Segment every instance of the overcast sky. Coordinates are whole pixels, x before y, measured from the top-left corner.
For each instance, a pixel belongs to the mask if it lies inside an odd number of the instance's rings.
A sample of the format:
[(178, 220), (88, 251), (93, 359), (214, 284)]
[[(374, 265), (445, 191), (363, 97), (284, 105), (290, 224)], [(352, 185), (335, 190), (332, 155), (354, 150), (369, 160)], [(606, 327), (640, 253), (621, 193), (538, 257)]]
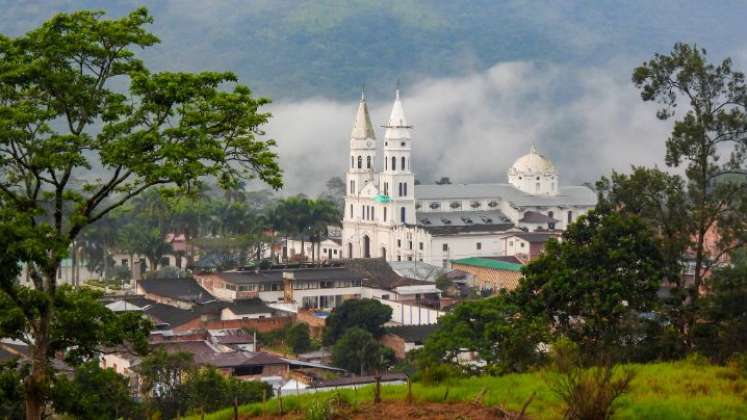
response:
[[(626, 170), (632, 165), (662, 165), (665, 140), (672, 124), (655, 119), (656, 106), (642, 102), (629, 78), (634, 67), (655, 52), (667, 52), (675, 40), (698, 41), (708, 44), (711, 60), (734, 56), (737, 69), (747, 69), (747, 34), (743, 20), (747, 13), (744, 3), (727, 1), (709, 5), (694, 1), (668, 1), (639, 3), (652, 10), (613, 10), (606, 16), (600, 16), (617, 2), (596, 3), (593, 10), (578, 6), (562, 7), (556, 2), (533, 3), (509, 2), (511, 14), (534, 32), (520, 35), (548, 41), (538, 52), (530, 48), (518, 49), (520, 59), (498, 58), (491, 62), (469, 45), (443, 60), (443, 67), (460, 71), (397, 71), (383, 77), (381, 68), (355, 68), (352, 79), (361, 82), (396, 78), (402, 72), (402, 98), (409, 122), (415, 126), (413, 148), (416, 177), (426, 184), (444, 175), (456, 182), (505, 182), (507, 169), (515, 159), (527, 152), (532, 144), (557, 164), (563, 185), (592, 182), (613, 169)], [(255, 39), (245, 37), (247, 26), (263, 32), (255, 18), (268, 10), (277, 14), (277, 2), (269, 0), (239, 1), (165, 0), (148, 4), (157, 21), (151, 28), (162, 40), (162, 44), (144, 55), (147, 63), (157, 69), (194, 71), (231, 69), (239, 74), (241, 80), (264, 94), (274, 86), (267, 80), (284, 80), (285, 74), (258, 73), (247, 51)], [(334, 84), (306, 97), (293, 97), (293, 86), (278, 93), (269, 109), (274, 114), (266, 133), (276, 139), (286, 178), (285, 193), (303, 192), (313, 195), (323, 190), (327, 178), (344, 175), (348, 158), (349, 137), (358, 98), (346, 85), (336, 91)], [(0, 0), (0, 32), (16, 36), (38, 25), (55, 12), (87, 7), (103, 9), (118, 16), (142, 3), (138, 1), (68, 0)], [(343, 23), (351, 14), (338, 12), (347, 2), (326, 1), (335, 13), (331, 23), (314, 21), (314, 28), (303, 21), (305, 9), (315, 2), (277, 0), (284, 4), (299, 5), (276, 19), (300, 31), (286, 42), (314, 42), (314, 32)], [(371, 113), (381, 145), (383, 132), (379, 126), (386, 120), (393, 98), (393, 81), (369, 86)], [(398, 13), (405, 19), (426, 20), (438, 28), (438, 15)], [(368, 16), (378, 16), (371, 2), (363, 12)], [(392, 5), (420, 5), (428, 3), (408, 0)], [(402, 51), (401, 69), (407, 69), (407, 51)], [(290, 62), (287, 72), (297, 72), (299, 63)], [(319, 81), (312, 78), (300, 82), (312, 87)], [(323, 63), (328, 57), (314, 57)]]

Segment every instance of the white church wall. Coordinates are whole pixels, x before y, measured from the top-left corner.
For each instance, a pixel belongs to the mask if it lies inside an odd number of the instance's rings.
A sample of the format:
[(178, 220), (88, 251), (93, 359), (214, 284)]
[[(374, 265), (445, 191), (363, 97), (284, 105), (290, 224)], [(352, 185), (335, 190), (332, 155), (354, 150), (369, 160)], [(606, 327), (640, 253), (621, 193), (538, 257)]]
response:
[(389, 300), (377, 299), (382, 303), (392, 308), (392, 312), (391, 321), (399, 323), (403, 325), (425, 325), (436, 324), (439, 318), (445, 314), (444, 312), (429, 308)]
[(449, 236), (434, 237), (432, 241), (432, 251), (429, 263), (442, 268), (448, 267), (448, 261), (454, 259), (484, 256), (496, 256), (505, 255), (505, 245), (503, 239), (506, 235), (495, 233), (489, 234)]

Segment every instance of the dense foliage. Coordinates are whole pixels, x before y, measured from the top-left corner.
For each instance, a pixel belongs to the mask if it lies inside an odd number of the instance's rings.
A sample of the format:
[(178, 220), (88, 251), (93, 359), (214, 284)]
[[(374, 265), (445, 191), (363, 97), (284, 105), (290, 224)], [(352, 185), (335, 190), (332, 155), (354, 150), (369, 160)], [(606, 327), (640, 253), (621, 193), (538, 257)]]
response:
[(345, 332), (335, 343), (332, 347), (332, 357), (334, 365), (347, 370), (361, 375), (381, 373), (385, 368), (393, 363), (394, 355), (392, 350), (378, 343), (378, 342), (370, 332), (358, 327), (350, 327)]
[(138, 412), (139, 408), (136, 402), (132, 399), (128, 380), (111, 369), (103, 369), (99, 367), (98, 361), (94, 360), (78, 366), (72, 378), (61, 375), (56, 379), (51, 396), (55, 412), (69, 415), (77, 419), (99, 420), (134, 417)]
[[(108, 315), (88, 305), (88, 301), (57, 287), (58, 270), (83, 230), (153, 186), (171, 185), (186, 192), (206, 177), (214, 177), (223, 187), (236, 187), (241, 180), (258, 179), (277, 189), (282, 186), (282, 176), (273, 147), (274, 141), (257, 139), (270, 115), (259, 111), (269, 100), (253, 98), (248, 87), (238, 84), (235, 74), (214, 72), (192, 73), (150, 72), (133, 51), (155, 45), (159, 40), (145, 28), (153, 20), (145, 9), (138, 9), (118, 19), (104, 19), (103, 13), (86, 11), (57, 15), (34, 30), (15, 38), (0, 36), (0, 224), (17, 240), (1, 251), (17, 257), (27, 265), (32, 287), (27, 289), (5, 281), (0, 285), (3, 314), (12, 313), (22, 331), (11, 331), (12, 336), (28, 335), (33, 369), (25, 381), (28, 418), (41, 418), (53, 373), (48, 368), (48, 358), (63, 348), (75, 357), (86, 356), (104, 334), (112, 332), (105, 319)], [(93, 312), (92, 322), (69, 311), (84, 307)], [(1, 269), (14, 271), (15, 263)]]
[(513, 299), (522, 309), (524, 316), (538, 316), (550, 320), (555, 333), (570, 337), (588, 351), (598, 351), (603, 348), (619, 348), (637, 341), (636, 317), (655, 308), (662, 277), (662, 257), (650, 230), (639, 218), (614, 212), (604, 212), (595, 210), (582, 217), (565, 231), (560, 242), (551, 240), (546, 244), (544, 253), (525, 267), (523, 280), (512, 294)]
[(351, 328), (356, 327), (365, 330), (377, 338), (384, 333), (383, 324), (391, 319), (392, 309), (376, 300), (372, 299), (351, 299), (345, 301), (339, 306), (335, 310), (326, 320), (326, 325), (323, 342), (326, 346), (334, 343), (339, 339)]

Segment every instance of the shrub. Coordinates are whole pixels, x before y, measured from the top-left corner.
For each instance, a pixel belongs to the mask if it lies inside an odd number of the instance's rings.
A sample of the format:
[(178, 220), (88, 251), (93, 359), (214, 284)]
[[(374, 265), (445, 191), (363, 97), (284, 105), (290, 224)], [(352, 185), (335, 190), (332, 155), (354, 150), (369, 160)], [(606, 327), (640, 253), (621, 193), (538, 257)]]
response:
[[(629, 368), (615, 369), (608, 355), (597, 356), (594, 361), (582, 354), (578, 345), (567, 338), (562, 337), (552, 345), (550, 354), (551, 358), (551, 371), (546, 377), (547, 386), (564, 402), (564, 418), (574, 420), (588, 420), (607, 419), (611, 418), (615, 410), (615, 401), (622, 395), (630, 390), (630, 384), (635, 376), (635, 371)], [(602, 363), (599, 365), (584, 369), (584, 363)]]

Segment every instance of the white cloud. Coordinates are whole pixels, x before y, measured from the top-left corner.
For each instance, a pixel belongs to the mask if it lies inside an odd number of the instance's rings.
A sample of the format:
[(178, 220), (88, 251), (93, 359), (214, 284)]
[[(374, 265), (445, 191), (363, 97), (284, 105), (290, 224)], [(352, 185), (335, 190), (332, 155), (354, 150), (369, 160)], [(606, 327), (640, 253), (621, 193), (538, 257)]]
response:
[[(499, 63), (485, 71), (455, 78), (425, 79), (416, 85), (403, 89), (403, 101), (409, 122), (414, 125), (414, 163), (417, 178), (426, 184), (441, 176), (449, 176), (455, 182), (505, 182), (507, 169), (516, 158), (527, 152), (533, 143), (557, 164), (563, 184), (576, 184), (597, 179), (612, 169), (627, 170), (632, 164), (643, 165), (662, 164), (664, 154), (664, 144), (670, 125), (655, 118), (655, 105), (643, 103), (629, 78), (630, 68), (613, 65), (585, 70), (561, 65), (541, 65), (523, 62)], [(286, 173), (286, 192), (315, 194), (324, 189), (324, 183), (329, 177), (344, 174), (348, 158), (349, 136), (356, 107), (354, 99), (347, 103), (319, 98), (292, 103), (275, 103), (271, 108), (274, 115), (267, 133), (278, 140), (282, 166)], [(387, 118), (392, 98), (370, 98), (372, 119), (377, 127), (377, 136), (382, 144), (383, 129), (378, 128)]]

